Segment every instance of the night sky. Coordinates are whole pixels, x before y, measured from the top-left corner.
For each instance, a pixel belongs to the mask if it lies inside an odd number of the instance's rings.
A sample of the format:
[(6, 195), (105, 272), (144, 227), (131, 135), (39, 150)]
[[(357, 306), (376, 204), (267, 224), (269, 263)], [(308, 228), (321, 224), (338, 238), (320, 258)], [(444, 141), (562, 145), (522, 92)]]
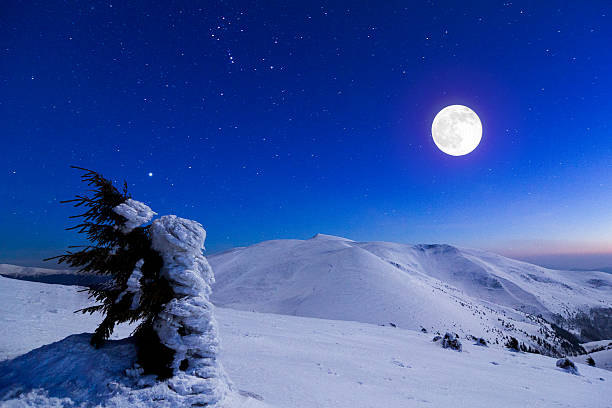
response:
[[(444, 243), (489, 249), (517, 257), (612, 253), (612, 106), (612, 6), (609, 1), (510, 2), (488, 1), (264, 2), (162, 1), (98, 2), (49, 0), (42, 2), (3, 1), (0, 7), (0, 262), (39, 264), (41, 258), (61, 252), (68, 245), (82, 242), (76, 233), (63, 231), (75, 209), (59, 202), (85, 190), (73, 165), (91, 168), (118, 182), (127, 181), (133, 198), (148, 203), (158, 214), (175, 214), (200, 221), (208, 232), (207, 251), (211, 252), (277, 238), (308, 238), (319, 232), (365, 241), (380, 240), (408, 243)], [(430, 130), (434, 114), (451, 103), (469, 106), (481, 117), (484, 138), (473, 153), (461, 157), (448, 156), (435, 147)]]

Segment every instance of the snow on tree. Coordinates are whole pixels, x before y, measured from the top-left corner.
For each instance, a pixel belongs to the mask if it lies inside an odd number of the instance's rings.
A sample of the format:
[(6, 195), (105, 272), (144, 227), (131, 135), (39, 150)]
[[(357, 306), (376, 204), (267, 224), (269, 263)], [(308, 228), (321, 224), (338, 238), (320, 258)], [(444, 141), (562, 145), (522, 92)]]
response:
[(161, 275), (169, 281), (175, 294), (175, 298), (165, 305), (154, 322), (154, 328), (163, 344), (174, 351), (173, 376), (169, 381), (169, 386), (178, 393), (185, 396), (190, 404), (213, 404), (223, 398), (229, 391), (230, 387), (228, 379), (217, 357), (219, 344), (217, 324), (213, 314), (214, 308), (209, 298), (214, 277), (212, 269), (206, 259), (202, 254), (206, 233), (199, 223), (171, 215), (156, 219), (151, 226), (152, 247), (162, 255), (164, 262)]
[(151, 210), (148, 206), (143, 203), (134, 200), (129, 197), (126, 201), (113, 208), (114, 212), (124, 217), (126, 220), (120, 228), (123, 233), (127, 234), (136, 228), (150, 221), (156, 213)]
[(141, 268), (144, 263), (144, 259), (140, 259), (136, 264), (134, 269), (127, 282), (127, 288), (117, 297), (116, 303), (120, 302), (126, 294), (131, 294), (132, 298), (130, 310), (136, 310), (140, 303), (141, 294), (142, 294), (140, 282), (143, 276), (140, 268)]

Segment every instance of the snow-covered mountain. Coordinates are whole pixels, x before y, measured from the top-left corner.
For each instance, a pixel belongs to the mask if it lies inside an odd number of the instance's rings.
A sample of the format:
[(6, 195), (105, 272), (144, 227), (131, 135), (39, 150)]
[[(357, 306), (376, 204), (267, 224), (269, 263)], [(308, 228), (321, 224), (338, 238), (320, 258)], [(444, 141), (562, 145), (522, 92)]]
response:
[[(579, 408), (608, 407), (612, 381), (612, 372), (577, 363), (578, 374), (574, 375), (555, 366), (555, 359), (527, 353), (516, 353), (497, 347), (480, 347), (463, 338), (463, 352), (440, 348), (440, 344), (431, 341), (433, 334), (363, 323), (256, 313), (219, 308), (215, 311), (219, 322), (222, 351), (220, 357), (237, 391), (222, 408), (320, 408), (417, 407), (540, 407), (569, 406)], [(132, 339), (111, 340), (98, 350), (89, 345), (90, 333), (102, 317), (74, 314), (73, 310), (86, 306), (89, 302), (78, 287), (22, 281), (0, 277), (0, 361), (0, 384), (0, 407), (172, 407), (179, 406), (164, 382), (153, 382), (149, 377), (136, 375), (129, 370), (137, 357)], [(133, 327), (120, 326), (114, 339), (128, 336)]]
[(479, 250), (461, 249), (446, 245), (410, 245), (382, 242), (356, 242), (343, 238), (319, 234), (308, 240), (273, 240), (208, 256), (217, 277), (212, 299), (217, 305), (234, 309), (380, 324), (392, 323), (403, 328), (433, 331), (453, 330), (461, 334), (482, 337), (493, 343), (503, 344), (510, 335), (527, 345), (548, 355), (571, 354), (579, 351), (578, 336), (584, 341), (612, 338), (612, 275), (600, 272), (579, 272), (551, 270)]

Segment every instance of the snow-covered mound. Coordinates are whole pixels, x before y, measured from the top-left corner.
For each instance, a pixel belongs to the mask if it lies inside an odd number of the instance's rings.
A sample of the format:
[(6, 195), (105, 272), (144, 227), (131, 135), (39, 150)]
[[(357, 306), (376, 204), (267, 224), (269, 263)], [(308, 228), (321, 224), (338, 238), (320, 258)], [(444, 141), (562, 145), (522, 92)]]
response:
[(464, 335), (471, 334), (502, 345), (510, 335), (547, 354), (565, 354), (577, 351), (578, 341), (569, 333), (556, 330), (547, 322), (554, 322), (589, 340), (611, 337), (612, 329), (609, 318), (612, 314), (612, 275), (599, 272), (572, 272), (551, 270), (482, 251), (461, 249), (446, 245), (410, 245), (382, 242), (356, 242), (342, 238), (319, 234), (310, 240), (275, 240), (228, 251), (207, 257), (217, 275), (212, 298), (217, 305), (236, 309), (380, 324), (393, 323), (403, 328), (441, 331), (452, 330)]
[[(368, 324), (247, 312), (228, 309), (216, 309), (223, 349), (220, 359), (240, 393), (225, 401), (224, 408), (313, 408), (357, 408), (376, 407), (395, 408), (416, 406), (487, 407), (525, 407), (536, 406), (607, 407), (612, 389), (612, 373), (582, 364), (575, 358), (578, 376), (556, 367), (556, 359), (532, 354), (511, 352), (500, 348), (478, 346), (462, 337), (463, 352), (443, 348), (432, 340), (433, 334)], [(71, 406), (146, 407), (180, 406), (164, 382), (154, 383), (130, 370), (136, 355), (131, 339), (110, 341), (98, 351), (89, 345), (89, 334), (77, 334), (89, 328), (79, 328), (79, 315), (72, 315), (75, 319), (73, 326), (57, 325), (53, 318), (35, 322), (37, 330), (51, 332), (61, 340), (41, 348), (28, 327), (32, 321), (9, 327), (22, 341), (21, 350), (27, 349), (27, 354), (0, 363), (0, 407), (67, 407)], [(85, 306), (87, 300), (73, 287), (60, 287), (63, 297), (53, 298), (57, 285), (44, 285), (13, 280), (20, 286), (21, 296), (11, 300), (9, 295), (0, 297), (1, 318), (9, 311), (16, 320), (39, 313), (39, 305), (29, 300), (37, 299), (45, 305), (54, 304), (61, 310)], [(4, 337), (0, 335), (0, 349), (11, 355), (16, 354)], [(40, 286), (48, 286), (47, 293), (40, 293)], [(10, 280), (0, 280), (0, 288)]]
[[(171, 407), (192, 406), (184, 403), (186, 398), (170, 389), (168, 381), (158, 382), (151, 376), (139, 376), (133, 365), (136, 358), (136, 349), (132, 338), (120, 340), (108, 341), (98, 350), (89, 344), (91, 333), (84, 333), (71, 336), (52, 344), (41, 347), (14, 359), (0, 363), (0, 402), (4, 400), (9, 405), (32, 407), (100, 406), (121, 408), (132, 407)], [(219, 407), (264, 408), (263, 404), (256, 400), (230, 395), (224, 405)]]

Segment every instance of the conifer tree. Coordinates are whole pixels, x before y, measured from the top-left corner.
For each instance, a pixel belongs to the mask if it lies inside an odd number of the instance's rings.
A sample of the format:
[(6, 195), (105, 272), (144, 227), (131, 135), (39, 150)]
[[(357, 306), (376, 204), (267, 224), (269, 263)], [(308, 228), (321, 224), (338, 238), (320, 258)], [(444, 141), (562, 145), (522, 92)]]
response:
[(109, 283), (103, 287), (89, 289), (90, 294), (99, 304), (82, 309), (83, 313), (101, 313), (105, 316), (90, 341), (97, 348), (111, 335), (116, 324), (141, 321), (135, 332), (138, 360), (145, 373), (157, 374), (158, 379), (168, 379), (168, 387), (181, 396), (191, 406), (216, 406), (233, 388), (218, 359), (219, 344), (217, 323), (214, 317), (214, 306), (208, 301), (215, 275), (202, 253), (206, 232), (199, 223), (170, 215), (159, 218), (150, 225), (146, 225), (156, 214), (148, 206), (131, 198), (124, 183), (123, 191), (119, 191), (112, 182), (95, 171), (74, 167), (83, 171), (82, 179), (91, 188), (88, 195), (77, 195), (73, 200), (61, 201), (85, 209), (83, 213), (71, 216), (80, 220), (78, 224), (69, 228), (85, 235), (90, 243), (75, 252), (68, 250), (65, 254), (52, 258), (76, 268), (79, 272), (101, 274), (109, 277)]
[[(109, 283), (100, 288), (89, 289), (90, 298), (97, 300), (99, 304), (76, 311), (91, 314), (99, 311), (104, 317), (91, 339), (91, 344), (98, 347), (111, 335), (117, 323), (142, 321), (134, 332), (137, 340), (139, 362), (146, 372), (158, 374), (162, 378), (171, 376), (172, 372), (168, 367), (173, 359), (174, 351), (162, 345), (152, 325), (154, 319), (168, 302), (174, 298), (174, 292), (166, 279), (159, 274), (164, 262), (159, 253), (152, 249), (149, 226), (140, 226), (150, 220), (154, 214), (147, 206), (131, 199), (125, 182), (121, 192), (110, 181), (95, 171), (71, 166), (84, 172), (81, 178), (91, 188), (88, 195), (77, 195), (74, 199), (63, 201), (86, 211), (70, 217), (81, 220), (77, 225), (67, 228), (85, 235), (90, 244), (85, 246), (73, 246), (64, 254), (51, 258), (75, 268), (81, 273), (92, 273), (109, 276)], [(135, 217), (126, 217), (126, 210), (138, 213)]]

